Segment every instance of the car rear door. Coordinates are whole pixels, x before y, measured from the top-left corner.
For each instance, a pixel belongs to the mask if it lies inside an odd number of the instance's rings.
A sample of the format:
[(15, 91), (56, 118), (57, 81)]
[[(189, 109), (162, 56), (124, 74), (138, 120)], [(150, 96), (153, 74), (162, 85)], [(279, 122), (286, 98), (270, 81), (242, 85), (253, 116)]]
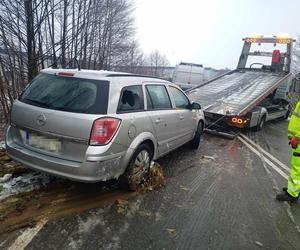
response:
[(160, 156), (174, 149), (177, 145), (176, 141), (177, 137), (176, 125), (177, 111), (172, 108), (172, 103), (165, 85), (163, 84), (145, 84), (145, 90), (147, 102), (147, 114), (151, 119), (156, 135), (157, 142), (158, 146), (158, 151)]

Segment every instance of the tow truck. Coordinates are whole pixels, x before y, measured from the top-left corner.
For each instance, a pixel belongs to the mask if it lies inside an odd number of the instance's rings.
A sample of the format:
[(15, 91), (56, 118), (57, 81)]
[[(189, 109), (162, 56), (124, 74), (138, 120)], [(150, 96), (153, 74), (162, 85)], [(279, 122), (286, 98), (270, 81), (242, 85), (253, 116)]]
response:
[[(251, 128), (257, 131), (262, 129), (266, 121), (273, 120), (279, 118), (287, 118), (290, 112), (289, 105), (289, 94), (292, 81), (291, 65), (293, 44), (295, 40), (289, 37), (276, 36), (272, 37), (255, 36), (243, 38), (244, 43), (241, 55), (236, 69), (231, 71), (188, 90), (187, 93), (191, 100), (201, 103), (204, 111), (207, 124), (206, 131), (215, 134), (224, 135), (227, 137), (234, 137), (236, 129), (247, 128)], [(264, 50), (254, 50), (261, 47)]]

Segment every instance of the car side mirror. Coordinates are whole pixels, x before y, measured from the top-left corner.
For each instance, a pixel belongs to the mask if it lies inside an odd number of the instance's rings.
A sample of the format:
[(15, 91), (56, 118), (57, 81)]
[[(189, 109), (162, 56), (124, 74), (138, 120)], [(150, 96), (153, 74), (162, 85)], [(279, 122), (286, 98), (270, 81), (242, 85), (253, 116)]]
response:
[(201, 109), (201, 105), (199, 103), (193, 102), (192, 102), (190, 106), (191, 109), (194, 110), (192, 109), (199, 110)]

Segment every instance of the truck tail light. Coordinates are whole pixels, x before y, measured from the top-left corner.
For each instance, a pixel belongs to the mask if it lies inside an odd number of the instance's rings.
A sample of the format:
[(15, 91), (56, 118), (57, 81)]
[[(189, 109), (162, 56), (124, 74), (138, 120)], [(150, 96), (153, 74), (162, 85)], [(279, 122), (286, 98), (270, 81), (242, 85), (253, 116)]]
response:
[(90, 139), (90, 145), (104, 145), (110, 142), (115, 135), (121, 123), (121, 119), (111, 118), (102, 118), (95, 120), (93, 125), (91, 134)]
[(229, 122), (230, 124), (240, 127), (242, 127), (246, 125), (248, 121), (249, 120), (241, 117), (232, 117)]
[(243, 124), (244, 123), (243, 119), (237, 117), (233, 117), (232, 120), (233, 123), (238, 124)]

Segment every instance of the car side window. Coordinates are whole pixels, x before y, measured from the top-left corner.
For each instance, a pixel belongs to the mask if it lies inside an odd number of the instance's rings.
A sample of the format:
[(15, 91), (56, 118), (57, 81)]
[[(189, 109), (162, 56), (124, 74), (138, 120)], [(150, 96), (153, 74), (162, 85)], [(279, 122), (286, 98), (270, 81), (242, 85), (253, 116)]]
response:
[(161, 85), (147, 85), (146, 87), (147, 93), (145, 94), (149, 96), (147, 96), (148, 109), (171, 109), (172, 107), (170, 99), (167, 91), (165, 86)]
[(117, 112), (126, 112), (143, 111), (144, 109), (144, 103), (142, 87), (141, 85), (137, 85), (133, 86), (128, 86), (123, 88), (121, 92), (118, 108)]
[(171, 93), (173, 97), (175, 102), (176, 108), (181, 109), (188, 109), (190, 104), (189, 100), (188, 99), (181, 91), (174, 87), (170, 86), (169, 88)]

